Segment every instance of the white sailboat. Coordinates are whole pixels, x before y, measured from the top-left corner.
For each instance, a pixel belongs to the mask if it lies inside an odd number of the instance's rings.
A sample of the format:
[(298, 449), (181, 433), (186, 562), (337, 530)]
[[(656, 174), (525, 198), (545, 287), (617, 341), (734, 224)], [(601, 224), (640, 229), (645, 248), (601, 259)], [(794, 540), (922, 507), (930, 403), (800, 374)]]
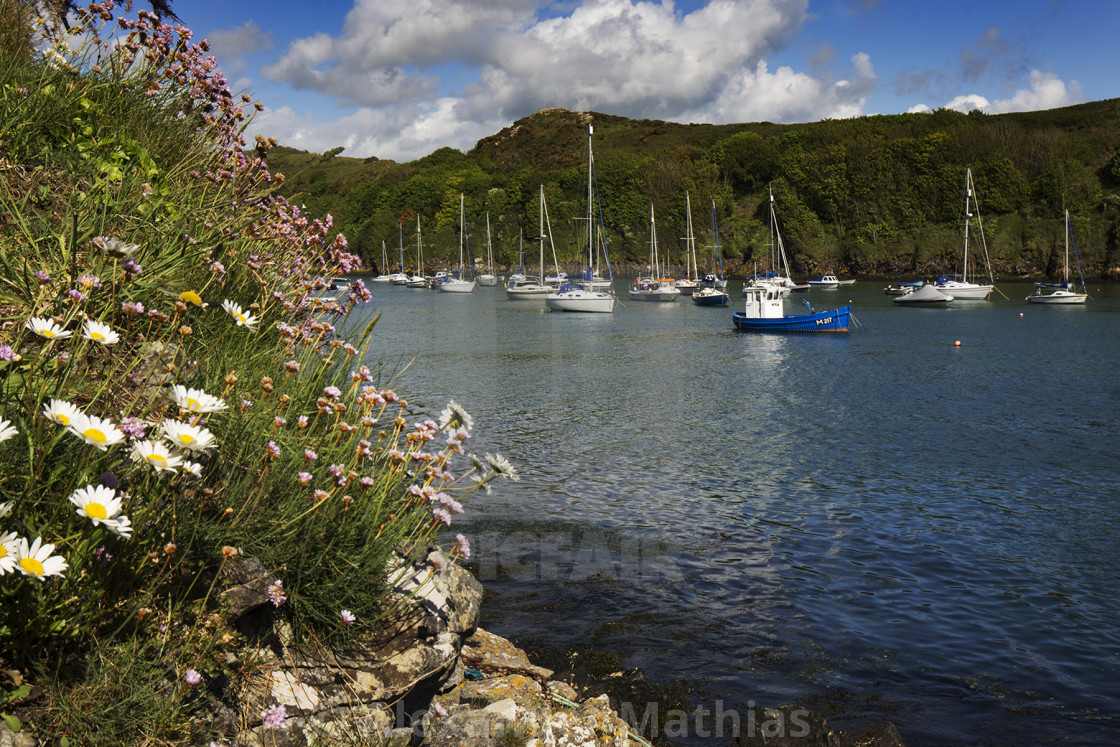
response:
[(477, 281), (478, 285), (488, 287), (497, 285), (498, 279), (493, 273), (494, 266), (489, 216), (488, 211), (486, 215), (487, 237), (487, 249), (486, 272), (477, 276)]
[(474, 279), (468, 281), (465, 277), (464, 252), (465, 242), (469, 240), (465, 211), (465, 201), (464, 196), (461, 192), (460, 199), (460, 211), (461, 217), (459, 270), (457, 275), (446, 275), (438, 280), (436, 287), (442, 292), (466, 293), (471, 292), (475, 289), (476, 283)]
[(692, 295), (692, 300), (696, 305), (705, 306), (726, 306), (729, 302), (729, 297), (726, 291), (727, 280), (723, 277), (722, 259), (719, 242), (719, 235), (715, 203), (713, 198), (711, 209), (713, 246), (713, 272), (705, 274), (700, 281), (702, 286)]
[[(550, 309), (558, 311), (609, 313), (613, 311), (615, 300), (613, 293), (597, 290), (574, 283), (568, 283), (561, 286), (559, 290), (546, 296), (546, 304)], [(589, 269), (594, 266), (594, 228), (593, 213), (594, 195), (593, 158), (591, 140), (594, 128), (589, 124), (588, 131), (588, 202), (587, 208), (588, 240), (588, 259)]]
[(383, 239), (382, 244), (382, 261), (379, 267), (381, 273), (371, 279), (371, 282), (383, 283), (384, 282), (391, 282), (393, 275), (387, 272), (388, 267), (386, 242)]
[(744, 298), (752, 288), (763, 287), (774, 287), (778, 288), (783, 298), (787, 297), (791, 291), (809, 289), (809, 284), (798, 285), (794, 283), (790, 274), (789, 263), (784, 250), (784, 245), (777, 222), (772, 189), (769, 193), (769, 201), (771, 241), (771, 266), (777, 269), (768, 273), (756, 273), (743, 288)]
[(403, 286), (408, 284), (408, 275), (404, 272), (403, 253), (403, 224), (398, 224), (399, 238), (399, 250), (400, 256), (399, 271), (390, 275), (390, 280), (393, 285)]
[[(507, 297), (514, 299), (524, 299), (545, 298), (548, 294), (556, 291), (557, 287), (546, 284), (544, 273), (544, 243), (547, 237), (551, 246), (551, 235), (550, 226), (547, 221), (547, 212), (543, 188), (541, 184), (539, 203), (539, 231), (538, 240), (540, 244), (540, 258), (538, 274), (537, 278), (530, 278), (523, 275), (521, 278), (512, 278), (507, 285)], [(553, 247), (553, 254), (555, 260), (555, 251)]]
[(410, 288), (429, 288), (429, 282), (423, 273), (424, 266), (422, 255), (422, 242), (420, 222), (420, 218), (417, 214), (417, 229), (416, 233), (417, 245), (417, 268), (414, 274), (409, 277), (406, 284)]
[[(1030, 303), (1039, 304), (1066, 305), (1085, 304), (1088, 298), (1074, 240), (1074, 251), (1077, 262), (1079, 276), (1081, 280), (1081, 292), (1076, 292), (1076, 286), (1071, 286), (1069, 282), (1069, 248), (1072, 236), (1072, 230), (1068, 208), (1065, 212), (1065, 252), (1063, 266), (1063, 282), (1055, 286), (1043, 283), (1036, 284), (1036, 292), (1025, 299)], [(1052, 288), (1051, 293), (1043, 293), (1044, 288)]]
[[(977, 201), (974, 194), (974, 185), (969, 167), (966, 171), (966, 192), (964, 238), (964, 248), (961, 279), (957, 280), (955, 276), (942, 276), (935, 285), (937, 290), (952, 296), (954, 300), (987, 300), (994, 287), (994, 278), (992, 274)], [(991, 282), (990, 284), (978, 284), (968, 282), (968, 244), (973, 205), (975, 208), (979, 235)]]
[(686, 227), (685, 246), (686, 270), (684, 278), (677, 279), (674, 284), (680, 291), (682, 295), (693, 295), (700, 285), (698, 266), (695, 249), (695, 240), (693, 228), (689, 193), (686, 189)]
[(629, 292), (629, 299), (637, 301), (645, 301), (665, 303), (674, 302), (681, 294), (681, 290), (675, 286), (672, 280), (663, 279), (660, 270), (659, 256), (657, 245), (654, 207), (651, 202), (650, 209), (650, 274), (646, 276), (640, 276), (636, 278)]

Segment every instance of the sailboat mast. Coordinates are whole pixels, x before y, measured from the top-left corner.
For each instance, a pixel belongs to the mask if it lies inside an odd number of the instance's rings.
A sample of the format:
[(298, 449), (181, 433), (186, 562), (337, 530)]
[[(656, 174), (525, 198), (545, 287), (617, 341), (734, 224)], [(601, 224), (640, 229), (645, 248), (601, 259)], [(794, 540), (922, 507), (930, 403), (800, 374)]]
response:
[(587, 202), (588, 244), (588, 259), (589, 269), (592, 265), (593, 239), (592, 216), (593, 194), (593, 166), (592, 143), (593, 126), (589, 124), (588, 129), (588, 198)]
[(493, 269), (492, 250), (491, 236), (490, 227), (489, 214), (487, 211), (486, 215), (487, 237), (487, 273), (492, 273)]
[(1065, 222), (1066, 226), (1065, 235), (1065, 245), (1064, 268), (1063, 281), (1068, 290), (1069, 285), (1068, 276), (1068, 258), (1069, 246), (1070, 224), (1069, 212), (1067, 208), (1065, 211)]
[(774, 236), (776, 219), (774, 207), (774, 200), (772, 192), (772, 188), (768, 186), (770, 210), (770, 247), (771, 251), (770, 264), (772, 270), (777, 266), (776, 253)]
[(695, 254), (695, 243), (693, 231), (693, 225), (691, 216), (690, 195), (686, 189), (686, 225), (687, 229), (686, 248), (686, 276), (690, 279), (695, 279), (698, 275), (698, 271)]
[(719, 237), (718, 224), (716, 210), (716, 206), (713, 197), (712, 202), (712, 217), (715, 249), (719, 271), (719, 277), (722, 281), (723, 276), (722, 259), (721, 250), (719, 244)]
[(539, 276), (539, 281), (540, 285), (544, 286), (544, 274), (543, 270), (544, 260), (544, 253), (543, 246), (545, 238), (545, 217), (543, 185), (540, 185), (539, 200), (539, 231), (540, 253)]
[(964, 233), (964, 247), (962, 273), (962, 282), (967, 282), (967, 260), (968, 248), (969, 228), (971, 215), (970, 204), (972, 196), (972, 181), (970, 167), (966, 171), (966, 209), (965, 207), (966, 219)]

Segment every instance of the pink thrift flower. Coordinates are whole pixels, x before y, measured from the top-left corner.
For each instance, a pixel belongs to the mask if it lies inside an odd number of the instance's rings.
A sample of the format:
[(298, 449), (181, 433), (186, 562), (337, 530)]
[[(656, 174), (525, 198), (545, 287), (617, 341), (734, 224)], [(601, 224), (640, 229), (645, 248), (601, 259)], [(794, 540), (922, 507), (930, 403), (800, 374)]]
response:
[(285, 729), (287, 726), (287, 716), (285, 706), (281, 704), (270, 707), (260, 712), (263, 722), (264, 729)]

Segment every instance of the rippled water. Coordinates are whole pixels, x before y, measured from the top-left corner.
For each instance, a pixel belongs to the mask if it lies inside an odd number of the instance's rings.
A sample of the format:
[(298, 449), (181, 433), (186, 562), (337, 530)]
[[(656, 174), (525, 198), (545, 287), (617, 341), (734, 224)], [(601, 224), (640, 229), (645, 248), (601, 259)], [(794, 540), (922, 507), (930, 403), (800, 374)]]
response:
[(698, 702), (733, 708), (801, 702), (820, 708), (841, 729), (884, 717), (895, 722), (908, 744), (1120, 744), (1120, 540), (1117, 413), (1120, 396), (1120, 288), (1103, 286), (1083, 309), (1027, 306), (1028, 286), (999, 286), (1014, 299), (939, 309), (893, 307), (877, 282), (807, 296), (822, 309), (850, 299), (861, 327), (846, 335), (772, 336), (735, 332), (727, 309), (630, 303), (609, 316), (548, 313), (533, 302), (507, 300), (499, 286), (464, 295), (378, 286), (362, 318), (381, 312), (370, 359), (392, 370), (415, 358), (395, 387), (437, 411), (452, 397), (476, 417), (474, 450), (502, 452), (524, 476), (474, 500), (458, 529), (471, 537), (480, 576), (489, 591), (483, 624), (502, 635), (549, 645), (611, 649), (652, 679), (694, 686)]

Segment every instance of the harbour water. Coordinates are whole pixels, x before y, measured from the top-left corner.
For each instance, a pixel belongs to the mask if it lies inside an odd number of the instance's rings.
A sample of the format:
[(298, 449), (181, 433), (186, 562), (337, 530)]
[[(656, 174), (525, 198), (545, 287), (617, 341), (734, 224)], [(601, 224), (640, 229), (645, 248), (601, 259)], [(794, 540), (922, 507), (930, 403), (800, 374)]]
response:
[[(670, 305), (626, 303), (611, 314), (550, 314), (540, 302), (508, 301), (501, 286), (458, 295), (370, 284), (375, 300), (353, 315), (351, 325), (381, 313), (367, 363), (399, 371), (394, 388), (437, 413), (452, 398), (475, 417), (474, 452), (502, 452), (522, 474), (473, 499), (454, 527), (471, 538), (476, 568), (487, 590), (483, 626), (515, 640), (612, 651), (655, 681), (689, 686), (697, 705), (726, 710), (800, 702), (823, 712), (837, 729), (889, 718), (909, 745), (1120, 744), (1120, 478), (1120, 287), (1090, 285), (1091, 301), (1082, 308), (1026, 305), (1027, 285), (998, 285), (1011, 298), (928, 309), (895, 307), (876, 282), (803, 295), (820, 309), (850, 301), (859, 326), (847, 334), (770, 335), (735, 332), (729, 315), (742, 304), (734, 282), (731, 309), (698, 308), (685, 297)], [(680, 744), (731, 743), (693, 734)]]

